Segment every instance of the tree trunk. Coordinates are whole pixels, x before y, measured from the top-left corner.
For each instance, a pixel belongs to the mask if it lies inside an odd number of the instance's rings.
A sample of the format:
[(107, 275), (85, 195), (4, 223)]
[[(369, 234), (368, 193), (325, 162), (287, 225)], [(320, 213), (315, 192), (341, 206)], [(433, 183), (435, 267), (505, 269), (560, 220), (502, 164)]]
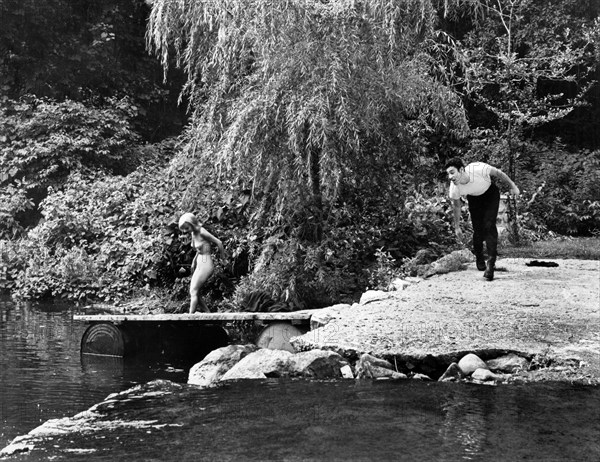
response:
[[(519, 244), (520, 240), (518, 222), (517, 220), (518, 216), (517, 201), (514, 196), (510, 196), (507, 202), (508, 204), (508, 215), (510, 230), (510, 234), (515, 245)], [(509, 176), (514, 182), (516, 178), (516, 157), (513, 145), (513, 134), (512, 119), (509, 113), (508, 143), (509, 151)]]
[(318, 150), (313, 147), (310, 152), (310, 177), (312, 197), (311, 209), (314, 217), (313, 240), (317, 242), (321, 241), (323, 236), (323, 201), (320, 181), (321, 173), (320, 158)]

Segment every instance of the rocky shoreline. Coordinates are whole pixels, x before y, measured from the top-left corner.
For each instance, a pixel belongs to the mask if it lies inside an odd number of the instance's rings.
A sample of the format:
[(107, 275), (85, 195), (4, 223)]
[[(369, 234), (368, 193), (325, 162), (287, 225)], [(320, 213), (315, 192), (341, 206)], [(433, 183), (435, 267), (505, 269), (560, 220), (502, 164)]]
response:
[[(330, 350), (315, 349), (297, 353), (281, 350), (261, 349), (252, 344), (232, 345), (214, 350), (201, 361), (192, 367), (189, 373), (188, 384), (204, 387), (211, 387), (230, 380), (279, 378), (283, 377), (317, 379), (359, 379), (392, 380), (414, 379), (428, 381), (437, 380), (442, 382), (457, 381), (465, 381), (482, 384), (508, 383), (523, 380), (530, 371), (535, 370), (541, 371), (547, 368), (514, 353), (509, 353), (487, 361), (472, 353), (466, 354), (457, 363), (453, 361), (439, 377), (420, 372), (413, 365), (413, 370), (398, 371), (398, 365), (366, 353), (362, 354), (356, 361), (351, 361)], [(575, 362), (572, 367), (576, 369), (582, 366)]]
[[(463, 252), (453, 259), (451, 269), (447, 271), (439, 264), (424, 278), (410, 278), (394, 281), (389, 291), (368, 291), (353, 305), (342, 304), (314, 311), (309, 333), (290, 339), (296, 353), (253, 351), (250, 345), (238, 346), (242, 350), (227, 353), (213, 352), (220, 360), (210, 355), (190, 370), (190, 383), (206, 385), (232, 378), (255, 378), (293, 376), (321, 378), (456, 380), (490, 384), (554, 380), (600, 385), (600, 262), (580, 260), (553, 260), (558, 266), (541, 267), (529, 266), (526, 259), (499, 260), (495, 281), (484, 281), (469, 257)], [(479, 367), (469, 366), (474, 361)]]

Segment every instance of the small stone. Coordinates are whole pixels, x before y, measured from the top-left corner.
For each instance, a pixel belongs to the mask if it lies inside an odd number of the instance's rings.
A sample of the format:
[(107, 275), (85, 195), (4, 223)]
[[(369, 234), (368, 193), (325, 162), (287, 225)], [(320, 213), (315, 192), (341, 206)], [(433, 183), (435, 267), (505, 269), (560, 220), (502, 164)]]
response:
[(389, 361), (382, 359), (376, 357), (365, 352), (359, 359), (359, 367), (363, 366), (367, 363), (376, 366), (390, 369), (394, 369), (392, 365)]
[(366, 353), (361, 356), (356, 365), (356, 378), (378, 379), (380, 378), (403, 379), (408, 377), (406, 375), (395, 371), (391, 363), (383, 359), (378, 358)]
[(387, 292), (379, 290), (368, 290), (362, 294), (359, 303), (361, 305), (363, 305), (377, 301), (384, 300), (389, 298), (392, 296)]
[(400, 379), (407, 379), (407, 376), (405, 374), (394, 371), (393, 370), (381, 367), (369, 365), (365, 371), (365, 375), (362, 376), (362, 378), (369, 378), (378, 380), (383, 379), (391, 379), (395, 380)]
[(348, 365), (344, 365), (340, 370), (340, 372), (343, 378), (349, 379), (353, 379), (354, 377), (354, 373), (353, 375), (352, 368)]
[(457, 363), (451, 363), (448, 367), (444, 374), (437, 380), (443, 382), (452, 381), (457, 381), (463, 378), (465, 376)]
[(486, 361), (486, 364), (490, 370), (502, 372), (509, 373), (515, 372), (519, 370), (527, 370), (529, 367), (529, 362), (528, 360), (513, 353), (511, 353), (500, 357)]
[(405, 280), (406, 281), (412, 284), (421, 283), (419, 282), (423, 281), (423, 278), (419, 277), (406, 277)]
[(487, 369), (482, 368), (478, 368), (471, 374), (471, 378), (475, 380), (484, 381), (496, 380), (500, 378), (500, 377), (489, 370)]
[(396, 278), (389, 284), (388, 289), (390, 291), (400, 291), (411, 285), (411, 283), (402, 279), (398, 278)]
[(473, 373), (476, 369), (480, 368), (484, 369), (488, 369), (488, 367), (484, 361), (476, 355), (472, 353), (466, 355), (459, 361), (458, 365), (463, 373), (468, 376)]
[(416, 373), (412, 378), (414, 379), (426, 381), (431, 381), (432, 379), (427, 375), (419, 373)]

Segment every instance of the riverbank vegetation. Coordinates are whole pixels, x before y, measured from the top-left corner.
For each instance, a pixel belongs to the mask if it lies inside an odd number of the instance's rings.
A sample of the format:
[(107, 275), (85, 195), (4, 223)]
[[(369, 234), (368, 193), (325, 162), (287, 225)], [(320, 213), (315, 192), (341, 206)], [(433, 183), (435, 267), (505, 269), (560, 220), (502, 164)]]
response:
[(0, 266), (2, 287), (23, 298), (61, 297), (84, 302), (113, 302), (151, 294), (175, 311), (185, 306), (192, 251), (177, 233), (176, 222), (181, 212), (194, 211), (208, 230), (224, 242), (231, 259), (219, 263), (205, 290), (214, 309), (318, 307), (349, 299), (368, 286), (375, 287), (423, 248), (438, 257), (463, 245), (453, 237), (443, 166), (452, 155), (493, 163), (510, 174), (523, 192), (518, 203), (511, 202), (511, 240), (517, 249), (551, 236), (595, 236), (600, 230), (600, 84), (600, 11), (593, 1), (473, 0), (254, 1), (176, 2), (170, 0), (106, 2), (52, 0), (45, 2), (6, 0), (0, 5), (3, 27), (0, 32)]

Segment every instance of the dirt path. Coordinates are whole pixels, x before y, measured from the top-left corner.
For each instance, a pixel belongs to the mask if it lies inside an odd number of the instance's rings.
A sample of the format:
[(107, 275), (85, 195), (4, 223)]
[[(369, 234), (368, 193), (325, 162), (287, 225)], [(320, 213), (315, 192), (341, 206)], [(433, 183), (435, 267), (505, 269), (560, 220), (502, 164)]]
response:
[(600, 262), (585, 260), (552, 260), (560, 265), (555, 268), (525, 266), (531, 259), (501, 259), (497, 264), (496, 278), (491, 282), (485, 281), (472, 263), (468, 269), (437, 276), (412, 284), (402, 291), (379, 294), (381, 299), (362, 304), (342, 305), (324, 309), (320, 316), (329, 320), (327, 324), (298, 338), (294, 343), (298, 349), (322, 348), (338, 350), (347, 356), (357, 353), (369, 352), (378, 356), (408, 361), (414, 359), (440, 358), (446, 361), (461, 357), (466, 352), (474, 352), (485, 358), (497, 356), (499, 351), (511, 351), (531, 357), (535, 354), (583, 361), (584, 367), (581, 371), (600, 379)]

